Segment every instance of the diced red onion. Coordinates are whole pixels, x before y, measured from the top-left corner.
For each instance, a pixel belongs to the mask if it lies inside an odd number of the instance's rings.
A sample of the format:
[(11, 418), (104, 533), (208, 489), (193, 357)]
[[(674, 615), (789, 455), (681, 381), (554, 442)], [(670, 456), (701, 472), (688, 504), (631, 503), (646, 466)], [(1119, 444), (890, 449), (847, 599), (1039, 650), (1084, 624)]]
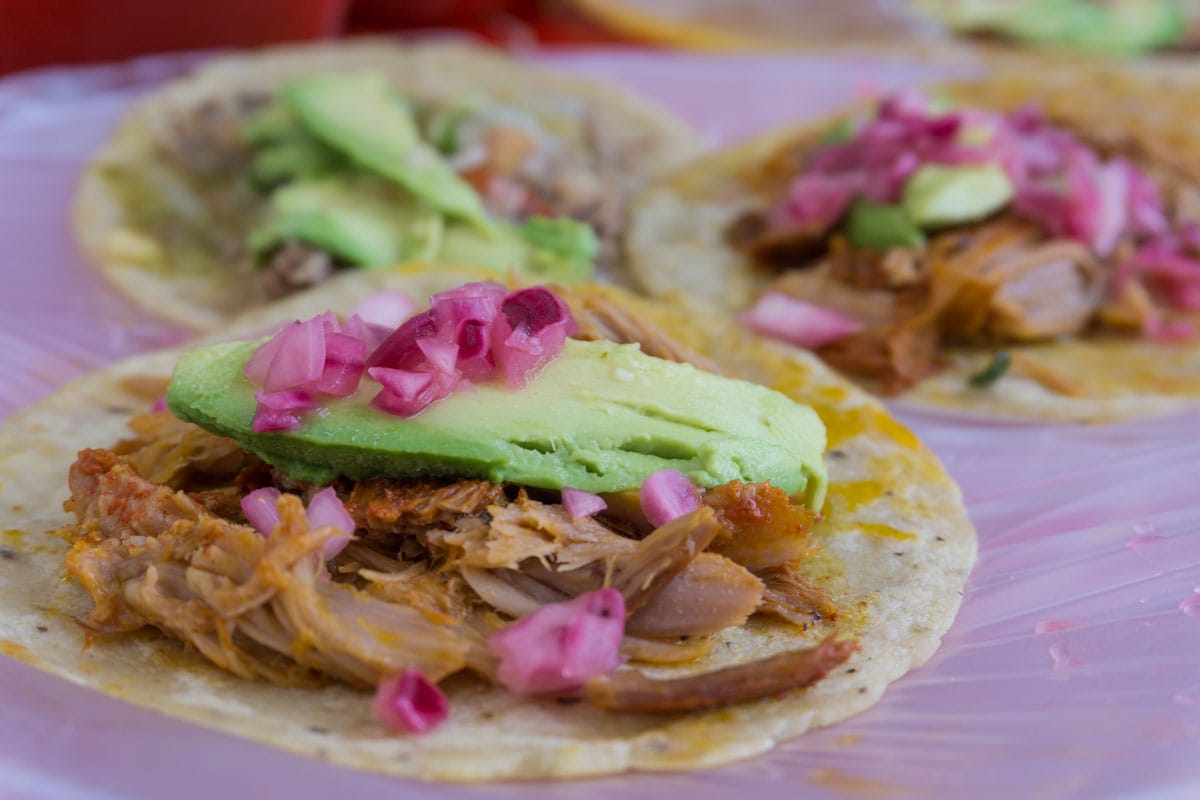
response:
[(275, 334), (266, 342), (258, 347), (247, 362), (243, 370), (244, 375), (254, 383), (261, 385), (265, 382), (272, 362), (278, 353), (283, 343), (282, 330)]
[(578, 330), (567, 303), (544, 287), (536, 286), (512, 293), (504, 301), (492, 332), (494, 353), (497, 367), (509, 388), (518, 388), (523, 385), (561, 352), (566, 338)]
[(257, 409), (251, 425), (251, 431), (258, 433), (272, 433), (298, 430), (303, 427), (297, 414), (287, 411), (271, 409), (261, 406)]
[(513, 694), (524, 695), (569, 691), (580, 687), (587, 679), (610, 672), (621, 663), (619, 650), (624, 633), (625, 619), (624, 601), (619, 591), (607, 588), (583, 594), (572, 600), (546, 605), (489, 637), (488, 646), (500, 659), (496, 679)]
[(305, 387), (315, 384), (321, 377), (325, 363), (325, 327), (320, 317), (301, 323), (294, 323), (279, 334), (280, 346), (270, 363), (263, 386), (269, 392)]
[(351, 318), (356, 316), (365, 323), (395, 329), (411, 317), (416, 308), (415, 302), (403, 291), (389, 290), (379, 292), (363, 300), (351, 311)]
[(307, 509), (307, 517), (310, 527), (331, 526), (341, 531), (346, 535), (329, 537), (324, 543), (323, 552), (326, 560), (331, 560), (344, 549), (355, 529), (354, 521), (332, 487), (328, 487), (315, 494), (309, 502)]
[(426, 338), (417, 340), (417, 345), (428, 361), (436, 370), (449, 373), (455, 371), (458, 355), (458, 343), (449, 342), (436, 338)]
[(640, 497), (643, 514), (649, 523), (657, 528), (700, 507), (701, 499), (697, 488), (685, 474), (673, 469), (663, 469), (648, 476), (642, 483)]
[(167, 396), (165, 393), (157, 398), (151, 407), (151, 412), (164, 412), (168, 411)]
[(449, 714), (449, 702), (439, 688), (425, 677), (414, 667), (408, 667), (403, 673), (383, 680), (377, 688), (372, 703), (372, 709), (379, 720), (391, 730), (410, 733), (422, 733), (431, 729), (446, 719)]
[(798, 177), (788, 189), (786, 200), (770, 214), (769, 222), (773, 227), (798, 226), (813, 226), (824, 228), (836, 222), (845, 212), (861, 185), (857, 175), (812, 173)]
[(353, 315), (343, 324), (343, 333), (363, 341), (365, 345), (365, 351), (368, 358), (380, 344), (390, 336), (393, 331), (392, 328), (365, 321), (359, 315)]
[(1196, 338), (1197, 332), (1193, 324), (1185, 320), (1178, 320), (1166, 323), (1158, 314), (1151, 314), (1145, 321), (1142, 331), (1145, 336), (1153, 341), (1164, 342), (1190, 341)]
[(382, 367), (393, 369), (412, 370), (422, 365), (424, 357), (416, 343), (418, 339), (435, 336), (439, 330), (438, 317), (434, 310), (430, 309), (407, 320), (376, 348), (367, 361), (367, 368)]
[(276, 392), (256, 392), (255, 397), (258, 404), (251, 428), (255, 432), (277, 432), (295, 430), (302, 427), (298, 414), (317, 408), (318, 404), (311, 394), (305, 390), (292, 389)]
[(336, 397), (349, 397), (355, 393), (365, 368), (366, 356), (366, 344), (363, 340), (345, 333), (327, 333), (325, 342), (326, 354), (322, 373), (314, 388), (317, 392)]
[(817, 348), (858, 332), (863, 327), (860, 322), (837, 311), (803, 301), (780, 292), (767, 292), (760, 297), (753, 307), (737, 317), (740, 322), (758, 333), (806, 348)]
[(434, 295), (430, 298), (431, 308), (442, 322), (444, 327), (443, 331), (456, 329), (459, 322), (466, 319), (478, 319), (490, 323), (500, 312), (501, 307), (509, 291), (501, 284), (489, 281), (469, 283), (451, 290)]
[(481, 319), (463, 319), (458, 325), (455, 335), (455, 342), (458, 347), (457, 358), (457, 366), (465, 379), (478, 382), (488, 380), (494, 377), (496, 369), (495, 359), (491, 347), (491, 329), (492, 323)]
[(255, 392), (255, 398), (259, 405), (267, 409), (277, 411), (304, 412), (316, 408), (318, 404), (312, 394), (306, 391), (297, 389), (275, 392)]
[(262, 535), (267, 536), (271, 534), (277, 526), (281, 519), (277, 504), (281, 492), (273, 486), (254, 490), (243, 497), (240, 502), (241, 508), (249, 524)]
[(607, 508), (607, 502), (598, 495), (593, 493), (568, 487), (564, 487), (561, 491), (562, 497), (562, 503), (569, 517), (574, 521), (582, 518), (591, 516)]
[(367, 370), (371, 376), (385, 388), (370, 402), (373, 407), (398, 416), (413, 417), (433, 403), (449, 395), (459, 383), (458, 373), (424, 372), (377, 367)]

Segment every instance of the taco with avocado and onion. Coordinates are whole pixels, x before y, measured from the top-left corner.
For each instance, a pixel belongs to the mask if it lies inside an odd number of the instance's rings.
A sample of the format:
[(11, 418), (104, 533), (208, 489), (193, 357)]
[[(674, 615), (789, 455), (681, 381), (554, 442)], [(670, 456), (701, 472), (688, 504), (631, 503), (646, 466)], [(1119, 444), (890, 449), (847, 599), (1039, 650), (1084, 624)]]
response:
[[(9, 534), (0, 564), (0, 650), (65, 678), (197, 723), (353, 768), (442, 780), (560, 777), (709, 766), (764, 752), (780, 741), (857, 713), (877, 701), (889, 683), (931, 656), (955, 615), (977, 545), (957, 489), (933, 456), (875, 402), (806, 354), (779, 347), (719, 319), (646, 303), (612, 287), (516, 288), (485, 282), (486, 273), (406, 269), (345, 275), (235, 324), (250, 339), (140, 356), (88, 377), (12, 419), (0, 432), (0, 501)], [(417, 315), (396, 292), (432, 301)], [(165, 410), (148, 410), (165, 388)]]
[(192, 328), (213, 329), (237, 312), (318, 283), (345, 269), (368, 269), (409, 261), (468, 263), (566, 284), (588, 278), (596, 267), (616, 278), (629, 195), (647, 177), (697, 152), (693, 133), (666, 112), (624, 91), (583, 78), (557, 75), (469, 45), (436, 43), (407, 45), (369, 41), (287, 47), (219, 58), (142, 99), (88, 166), (75, 199), (75, 233), (85, 253), (115, 285), (150, 310)]
[(798, 130), (775, 132), (701, 161), (649, 188), (638, 200), (630, 236), (631, 266), (644, 286), (657, 296), (682, 291), (726, 310), (742, 311), (745, 324), (818, 353), (823, 360), (869, 389), (916, 403), (998, 415), (1090, 421), (1171, 412), (1200, 399), (1200, 349), (1196, 337), (1200, 299), (1200, 144), (1190, 119), (1190, 82), (1176, 72), (1074, 70), (1038, 76), (1012, 75), (948, 87), (934, 94), (893, 94), (872, 107)]

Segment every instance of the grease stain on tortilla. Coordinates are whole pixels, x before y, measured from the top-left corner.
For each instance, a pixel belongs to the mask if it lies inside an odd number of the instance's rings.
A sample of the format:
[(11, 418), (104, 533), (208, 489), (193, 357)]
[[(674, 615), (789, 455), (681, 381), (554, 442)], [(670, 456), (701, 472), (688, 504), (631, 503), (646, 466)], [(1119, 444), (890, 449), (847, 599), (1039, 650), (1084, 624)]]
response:
[(877, 780), (855, 776), (834, 768), (817, 768), (809, 771), (808, 776), (809, 780), (816, 785), (837, 793), (870, 800), (884, 800), (906, 794), (913, 794), (908, 790), (895, 784)]
[(18, 547), (22, 545), (26, 535), (24, 531), (16, 529), (6, 529), (0, 532), (0, 537), (6, 544)]
[(6, 639), (0, 639), (0, 654), (10, 657), (36, 667), (40, 665), (40, 660), (25, 646), (17, 642)]

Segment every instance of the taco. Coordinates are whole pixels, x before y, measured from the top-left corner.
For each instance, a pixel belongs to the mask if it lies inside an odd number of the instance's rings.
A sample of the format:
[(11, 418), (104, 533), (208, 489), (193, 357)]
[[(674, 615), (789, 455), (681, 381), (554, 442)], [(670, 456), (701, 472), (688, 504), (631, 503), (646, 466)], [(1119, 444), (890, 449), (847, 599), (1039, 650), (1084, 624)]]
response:
[[(728, 323), (650, 304), (615, 288), (590, 285), (555, 292), (476, 283), (481, 273), (403, 269), (344, 276), (236, 323), (234, 335), (274, 336), (135, 357), (79, 381), (11, 419), (0, 432), (0, 489), (6, 534), (0, 565), (0, 651), (76, 682), (186, 720), (352, 768), (442, 780), (560, 777), (709, 766), (761, 753), (784, 740), (859, 712), (876, 703), (888, 684), (931, 656), (956, 613), (977, 544), (956, 488), (932, 454), (875, 402), (808, 356), (764, 341)], [(347, 338), (380, 336), (361, 316), (333, 317), (370, 297), (368, 323), (398, 288), (414, 298), (451, 290), (374, 346), (360, 382), (361, 401), (336, 401), (314, 389), (266, 390), (301, 378), (313, 342), (324, 336), (326, 358), (306, 374), (327, 392), (346, 390)], [(460, 332), (487, 312), (510, 334), (488, 340), (500, 374), (536, 373), (517, 389), (496, 384), (470, 333), (447, 359), (446, 319)], [(405, 477), (379, 477), (378, 449), (409, 452), (391, 462)], [(165, 413), (148, 411), (174, 371)], [(458, 373), (459, 386), (437, 385), (445, 369)], [(279, 319), (309, 319), (270, 334)], [(564, 296), (578, 330), (567, 333)]]
[(902, 93), (829, 121), (763, 136), (703, 160), (653, 185), (638, 199), (630, 234), (631, 267), (651, 294), (683, 292), (724, 310), (746, 311), (746, 324), (814, 350), (828, 363), (872, 390), (915, 403), (996, 415), (1090, 421), (1163, 413), (1193, 404), (1200, 395), (1200, 350), (1195, 339), (1200, 288), (1200, 141), (1194, 134), (1188, 98), (1194, 82), (1179, 73), (1160, 69), (1122, 72), (1074, 69), (1041, 75), (1015, 74), (945, 87), (931, 94)]
[(283, 47), (216, 59), (138, 102), (87, 167), (74, 200), (75, 235), (84, 253), (117, 287), (150, 311), (194, 329), (213, 329), (236, 313), (325, 280), (337, 271), (421, 260), (523, 270), (538, 279), (568, 283), (589, 277), (595, 265), (616, 278), (628, 198), (646, 177), (698, 151), (693, 133), (666, 112), (624, 91), (583, 78), (557, 75), (468, 44), (408, 44), (367, 41)]

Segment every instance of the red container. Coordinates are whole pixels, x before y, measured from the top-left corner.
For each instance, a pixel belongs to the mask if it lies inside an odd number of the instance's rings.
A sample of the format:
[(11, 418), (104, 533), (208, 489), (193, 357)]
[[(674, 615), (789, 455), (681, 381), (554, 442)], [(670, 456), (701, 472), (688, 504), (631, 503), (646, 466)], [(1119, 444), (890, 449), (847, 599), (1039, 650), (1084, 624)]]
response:
[(190, 3), (167, 0), (0, 0), (0, 73), (41, 65), (121, 59), (149, 53), (215, 47), (244, 47), (284, 41), (316, 39), (334, 35), (340, 31), (349, 0), (196, 0)]

